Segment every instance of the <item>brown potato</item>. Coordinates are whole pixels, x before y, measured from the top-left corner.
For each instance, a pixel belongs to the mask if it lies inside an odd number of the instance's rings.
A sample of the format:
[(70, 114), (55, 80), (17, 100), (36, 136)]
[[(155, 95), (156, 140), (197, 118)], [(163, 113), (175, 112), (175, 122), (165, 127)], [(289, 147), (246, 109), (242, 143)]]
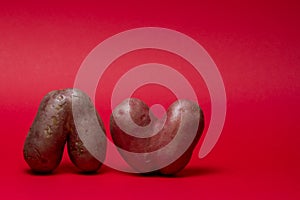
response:
[(110, 129), (113, 140), (125, 161), (138, 172), (143, 173), (154, 172), (158, 172), (165, 175), (171, 175), (176, 173), (183, 169), (188, 163), (195, 147), (199, 140), (204, 128), (204, 119), (203, 112), (197, 104), (191, 101), (185, 100), (178, 100), (171, 105), (167, 111), (164, 119), (156, 119), (151, 112), (146, 104), (139, 99), (131, 98), (124, 101), (114, 109), (110, 119)]
[[(96, 112), (92, 103), (86, 94), (76, 89), (67, 89), (49, 92), (43, 99), (41, 103), (37, 114), (26, 138), (23, 151), (25, 160), (34, 172), (43, 173), (50, 173), (58, 166), (61, 160), (66, 140), (68, 143), (68, 151), (71, 161), (80, 169), (84, 172), (95, 172), (100, 168), (101, 164), (99, 160), (103, 161), (105, 159), (106, 143), (106, 138), (98, 133), (105, 132), (103, 124), (100, 118)], [(86, 129), (85, 138), (90, 138), (95, 142), (91, 144), (89, 142), (89, 151), (83, 144), (81, 135), (78, 135), (77, 129), (81, 129), (83, 125), (87, 125)], [(76, 119), (76, 127), (74, 121), (73, 112), (74, 108), (84, 113), (84, 118), (77, 114)], [(86, 122), (96, 116), (97, 121)], [(93, 155), (89, 152), (92, 148), (92, 153), (98, 155)], [(76, 107), (84, 105), (81, 109)], [(97, 147), (90, 146), (95, 144)], [(100, 126), (102, 130), (99, 129)]]
[[(84, 172), (94, 172), (98, 170), (102, 164), (100, 161), (104, 161), (106, 154), (106, 139), (104, 126), (102, 121), (89, 97), (85, 94), (79, 90), (73, 90), (72, 107), (72, 115), (70, 115), (70, 118), (67, 123), (67, 127), (69, 127), (69, 135), (67, 143), (68, 151), (69, 156), (74, 165), (75, 165)], [(81, 134), (79, 138), (79, 130)]]

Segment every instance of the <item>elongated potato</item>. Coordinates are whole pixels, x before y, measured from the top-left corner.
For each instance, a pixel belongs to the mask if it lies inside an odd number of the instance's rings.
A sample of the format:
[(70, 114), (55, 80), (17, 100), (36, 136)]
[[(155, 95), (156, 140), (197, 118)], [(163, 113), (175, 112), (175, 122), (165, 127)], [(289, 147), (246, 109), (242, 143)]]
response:
[[(26, 138), (23, 151), (25, 160), (34, 172), (43, 173), (50, 173), (58, 166), (61, 160), (66, 141), (68, 141), (68, 151), (71, 161), (80, 169), (84, 172), (95, 172), (100, 168), (101, 164), (99, 160), (103, 161), (105, 159), (106, 143), (106, 138), (99, 133), (105, 133), (105, 131), (100, 118), (96, 112), (92, 103), (86, 94), (76, 89), (66, 89), (49, 92), (44, 98), (41, 103), (37, 114)], [(81, 129), (83, 125), (87, 125), (86, 129), (88, 130), (84, 138), (90, 138), (95, 142), (92, 144), (88, 143), (88, 149), (92, 149), (94, 155), (96, 154), (97, 158), (95, 158), (83, 144), (81, 139), (81, 135), (78, 135), (77, 129)], [(84, 107), (78, 109), (83, 112), (85, 117), (77, 116), (76, 119), (77, 122), (75, 127), (73, 114), (73, 110), (79, 110), (75, 107), (82, 106)], [(90, 117), (98, 120), (90, 122)], [(89, 121), (89, 123), (81, 122), (83, 120)], [(90, 146), (94, 145), (98, 147)]]
[(91, 100), (86, 94), (79, 90), (73, 90), (72, 103), (72, 115), (69, 115), (70, 118), (67, 122), (67, 127), (69, 127), (69, 135), (67, 143), (69, 156), (74, 165), (75, 165), (84, 172), (93, 172), (97, 171), (100, 167), (102, 163), (99, 161), (104, 161), (106, 154), (106, 139), (104, 127), (103, 123), (101, 119), (96, 111), (94, 106)]
[(25, 160), (34, 172), (46, 173), (50, 172), (56, 168), (59, 164), (61, 160), (65, 143), (67, 138), (67, 133), (65, 130), (65, 120), (69, 114), (69, 97), (65, 95), (65, 91), (52, 91), (46, 95), (43, 99), (41, 103), (37, 114), (26, 138), (23, 151)]

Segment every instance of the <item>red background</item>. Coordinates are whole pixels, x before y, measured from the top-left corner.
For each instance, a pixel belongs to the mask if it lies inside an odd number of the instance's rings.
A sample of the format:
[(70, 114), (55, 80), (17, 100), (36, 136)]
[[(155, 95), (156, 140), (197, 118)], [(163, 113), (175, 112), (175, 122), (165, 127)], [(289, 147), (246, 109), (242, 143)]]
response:
[[(299, 117), (300, 83), (299, 79), (300, 71), (299, 38), (300, 4), (295, 1), (241, 1), (211, 1), (207, 2), (197, 1), (154, 1), (144, 2), (138, 1), (76, 2), (72, 1), (39, 3), (33, 1), (5, 3), (1, 1), (0, 12), (0, 86), (1, 132), (0, 147), (1, 153), (0, 178), (0, 191), (1, 199), (81, 199), (85, 198), (104, 199), (166, 199), (299, 199), (300, 135)], [(157, 177), (146, 177), (118, 172), (107, 167), (102, 167), (98, 174), (89, 176), (79, 174), (66, 155), (63, 161), (53, 175), (45, 176), (32, 175), (23, 159), (22, 150), (25, 137), (35, 115), (41, 98), (51, 90), (72, 87), (76, 73), (82, 61), (94, 47), (107, 38), (122, 31), (145, 26), (165, 27), (179, 31), (195, 39), (207, 50), (219, 68), (226, 87), (228, 107), (225, 125), (219, 141), (211, 153), (203, 159), (198, 158), (199, 144), (189, 165), (175, 178)], [(146, 50), (134, 52), (120, 58), (113, 63), (100, 81), (97, 93), (96, 105), (108, 130), (109, 106), (109, 96), (116, 80), (131, 67), (146, 62), (157, 62), (167, 64), (180, 70), (189, 79), (196, 91), (201, 105), (208, 120), (210, 115), (210, 99), (206, 88), (200, 76), (194, 73), (188, 63), (174, 55), (159, 51)], [(135, 94), (150, 104), (159, 103), (168, 106), (173, 98), (171, 93), (164, 88), (151, 85), (139, 89)], [(163, 98), (163, 94), (167, 94), (167, 98)]]

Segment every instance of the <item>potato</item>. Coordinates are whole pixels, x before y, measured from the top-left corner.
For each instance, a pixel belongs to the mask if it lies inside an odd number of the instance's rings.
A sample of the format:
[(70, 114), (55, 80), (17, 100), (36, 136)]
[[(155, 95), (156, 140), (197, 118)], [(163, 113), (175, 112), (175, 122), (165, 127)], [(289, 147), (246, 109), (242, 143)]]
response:
[[(170, 148), (169, 147), (170, 151), (160, 151), (156, 153), (156, 158), (161, 159), (166, 159), (166, 157), (179, 154), (174, 153), (182, 148), (182, 144), (187, 144), (191, 139), (192, 141), (186, 150), (182, 153), (180, 157), (173, 162), (159, 170), (160, 174), (169, 175), (175, 174), (181, 170), (187, 165), (190, 160), (192, 156), (193, 151), (199, 141), (204, 129), (204, 117), (202, 109), (195, 103), (191, 101), (185, 100), (178, 100), (172, 104), (169, 108), (167, 112), (167, 122), (161, 131), (167, 133), (171, 130), (169, 134), (172, 135), (177, 134), (181, 136), (177, 139), (176, 139)], [(162, 134), (160, 142), (164, 144), (163, 145), (167, 143), (167, 136), (163, 135)], [(176, 134), (174, 128), (171, 128), (173, 126), (177, 126)], [(196, 132), (196, 135), (191, 134)]]
[(190, 160), (193, 151), (200, 138), (204, 128), (204, 119), (203, 112), (197, 104), (188, 100), (178, 100), (171, 105), (162, 119), (156, 119), (151, 112), (146, 104), (140, 100), (135, 98), (131, 98), (124, 101), (114, 109), (110, 119), (110, 129), (113, 141), (118, 148), (119, 152), (127, 163), (138, 172), (142, 173), (155, 172), (166, 175), (171, 175), (175, 174), (184, 168)]
[(65, 129), (65, 120), (69, 114), (69, 95), (65, 95), (66, 91), (52, 91), (46, 95), (43, 99), (41, 103), (37, 114), (31, 127), (26, 139), (23, 152), (25, 160), (32, 169), (33, 171), (37, 172), (46, 173), (50, 172), (56, 168), (59, 164), (61, 160), (65, 143), (67, 139), (67, 132)]
[[(94, 172), (98, 170), (102, 164), (100, 161), (104, 161), (106, 154), (106, 139), (104, 126), (102, 121), (100, 117), (96, 111), (94, 106), (88, 96), (79, 90), (73, 90), (72, 107), (72, 115), (70, 115), (70, 118), (67, 123), (67, 127), (69, 127), (69, 135), (67, 143), (68, 151), (69, 156), (74, 165), (75, 165), (84, 172)], [(78, 131), (82, 133), (79, 138)], [(102, 128), (102, 135), (100, 132)], [(85, 145), (83, 145), (83, 140), (84, 142)]]
[[(97, 156), (100, 160), (104, 160), (106, 148), (106, 138), (102, 136), (99, 136), (99, 125), (95, 124), (99, 122), (103, 133), (105, 131), (102, 122), (99, 116), (96, 121), (79, 123), (74, 124), (73, 110), (85, 111), (84, 119), (80, 115), (76, 116), (76, 120), (80, 122), (88, 117), (92, 118), (93, 113), (95, 117), (95, 110), (93, 105), (88, 96), (79, 90), (75, 89), (64, 89), (50, 92), (44, 97), (40, 105), (36, 116), (25, 141), (23, 152), (25, 160), (33, 171), (39, 173), (50, 173), (58, 166), (62, 158), (65, 143), (68, 142), (68, 151), (71, 161), (80, 169), (84, 172), (95, 172), (100, 168), (101, 162), (97, 159), (87, 150), (78, 134), (77, 129), (84, 125), (89, 125), (89, 127), (85, 127), (87, 138), (91, 138), (98, 143), (96, 144), (96, 148), (89, 146), (95, 153), (94, 149), (98, 150)], [(83, 104), (86, 107), (79, 108), (75, 108)], [(98, 135), (99, 139), (95, 139)]]

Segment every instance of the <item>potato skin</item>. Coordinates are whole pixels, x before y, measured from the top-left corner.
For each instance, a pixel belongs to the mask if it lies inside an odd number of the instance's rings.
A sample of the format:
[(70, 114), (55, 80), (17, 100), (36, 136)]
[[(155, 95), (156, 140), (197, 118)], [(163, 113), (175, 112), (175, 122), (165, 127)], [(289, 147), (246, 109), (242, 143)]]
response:
[[(152, 162), (153, 158), (146, 155), (149, 151), (150, 153), (160, 147), (155, 144), (150, 145), (150, 137), (142, 138), (138, 138), (126, 133), (119, 125), (121, 125), (124, 129), (124, 126), (136, 132), (138, 132), (130, 121), (132, 118), (132, 122), (142, 127), (150, 125), (151, 120), (149, 114), (149, 107), (142, 101), (138, 99), (134, 98), (129, 98), (131, 99), (126, 99), (114, 109), (110, 117), (110, 131), (114, 144), (118, 147), (129, 152), (139, 153), (134, 155), (129, 155), (118, 149), (121, 155), (126, 162), (136, 171), (142, 173), (145, 171), (153, 171), (153, 168), (155, 168), (155, 164), (156, 163)], [(118, 125), (117, 122), (122, 124)], [(157, 138), (157, 135), (153, 136)], [(153, 127), (148, 127), (151, 129)]]
[[(106, 154), (106, 136), (99, 134), (99, 124), (101, 129), (105, 133), (104, 125), (93, 104), (89, 97), (86, 94), (79, 90), (73, 90), (72, 102), (74, 107), (76, 107), (77, 113), (72, 109), (73, 113), (69, 117), (67, 121), (67, 127), (69, 127), (69, 131), (67, 143), (68, 152), (70, 159), (74, 165), (78, 167), (82, 172), (91, 173), (96, 172), (100, 168), (102, 164), (99, 160), (104, 161)], [(93, 152), (97, 154), (97, 158), (95, 158), (83, 144), (82, 139), (85, 139), (85, 144), (89, 146)], [(85, 137), (81, 139), (78, 134), (78, 130), (83, 132)], [(75, 124), (74, 117), (76, 117), (77, 123), (75, 127)]]
[[(37, 114), (26, 138), (23, 150), (24, 159), (33, 171), (39, 173), (51, 173), (59, 164), (62, 158), (65, 143), (68, 142), (68, 152), (72, 162), (83, 172), (95, 172), (100, 168), (101, 162), (94, 158), (84, 146), (76, 131), (76, 128), (73, 119), (72, 106), (73, 96), (76, 96), (77, 101), (89, 101), (90, 105), (94, 108), (89, 98), (81, 91), (77, 89), (66, 89), (64, 90), (58, 90), (48, 93), (43, 99), (39, 107)], [(102, 137), (101, 142), (102, 147), (100, 149), (105, 156), (106, 143), (106, 139)], [(90, 136), (88, 137), (95, 137), (95, 129), (93, 132), (89, 132)], [(105, 133), (100, 117), (98, 117), (103, 132)], [(80, 151), (80, 154), (75, 153)]]
[[(184, 168), (190, 160), (194, 149), (200, 138), (204, 128), (204, 117), (201, 108), (194, 102), (187, 100), (179, 100), (173, 103), (168, 109), (166, 115), (166, 120), (161, 130), (156, 134), (147, 138), (141, 138), (135, 137), (126, 133), (118, 126), (117, 121), (131, 126), (129, 122), (131, 118), (137, 125), (144, 126), (149, 125), (151, 112), (146, 104), (140, 100), (135, 98), (131, 98), (125, 100), (115, 108), (110, 119), (110, 129), (113, 140), (116, 146), (130, 152), (139, 153), (139, 155), (128, 154), (119, 150), (125, 161), (134, 169), (138, 172), (157, 172), (163, 175), (171, 175), (175, 174)], [(176, 153), (182, 151), (182, 147), (184, 142), (189, 135), (196, 130), (195, 136), (191, 143), (183, 153), (183, 154), (166, 166), (160, 168), (161, 164), (170, 159)], [(149, 127), (152, 131), (156, 130), (161, 120), (152, 117), (153, 123)], [(156, 151), (169, 144), (173, 140), (173, 142), (168, 151)], [(172, 139), (180, 132), (180, 139), (175, 141)], [(147, 153), (154, 152), (151, 156)], [(130, 114), (126, 113), (128, 109)], [(133, 128), (131, 130), (136, 131)]]
[(69, 113), (68, 102), (70, 101), (66, 95), (64, 91), (52, 91), (45, 96), (42, 101), (39, 107), (37, 114), (26, 138), (23, 151), (24, 155), (24, 159), (34, 172), (45, 173), (49, 173), (55, 169), (59, 164), (61, 160), (65, 143), (67, 139), (67, 133), (64, 126), (66, 117)]
[[(198, 126), (197, 127), (197, 131), (195, 137), (190, 145), (184, 153), (176, 160), (172, 163), (165, 167), (160, 169), (159, 172), (164, 175), (172, 175), (177, 173), (183, 169), (189, 162), (192, 156), (193, 151), (199, 141), (201, 136), (204, 129), (204, 117), (203, 112), (199, 106), (195, 103), (191, 101), (185, 100), (178, 100), (171, 105), (168, 110), (167, 115), (169, 120), (169, 124), (172, 124), (172, 121), (175, 121), (174, 125), (180, 123), (184, 124), (183, 130), (184, 134), (188, 134), (194, 131), (194, 127)], [(166, 156), (171, 156), (166, 153), (162, 152), (158, 152), (157, 157), (159, 160)], [(179, 140), (179, 143), (174, 145), (173, 151), (176, 151), (181, 145)], [(173, 131), (172, 135), (175, 134)], [(164, 137), (166, 136), (161, 136)], [(164, 140), (166, 139), (161, 139)]]

